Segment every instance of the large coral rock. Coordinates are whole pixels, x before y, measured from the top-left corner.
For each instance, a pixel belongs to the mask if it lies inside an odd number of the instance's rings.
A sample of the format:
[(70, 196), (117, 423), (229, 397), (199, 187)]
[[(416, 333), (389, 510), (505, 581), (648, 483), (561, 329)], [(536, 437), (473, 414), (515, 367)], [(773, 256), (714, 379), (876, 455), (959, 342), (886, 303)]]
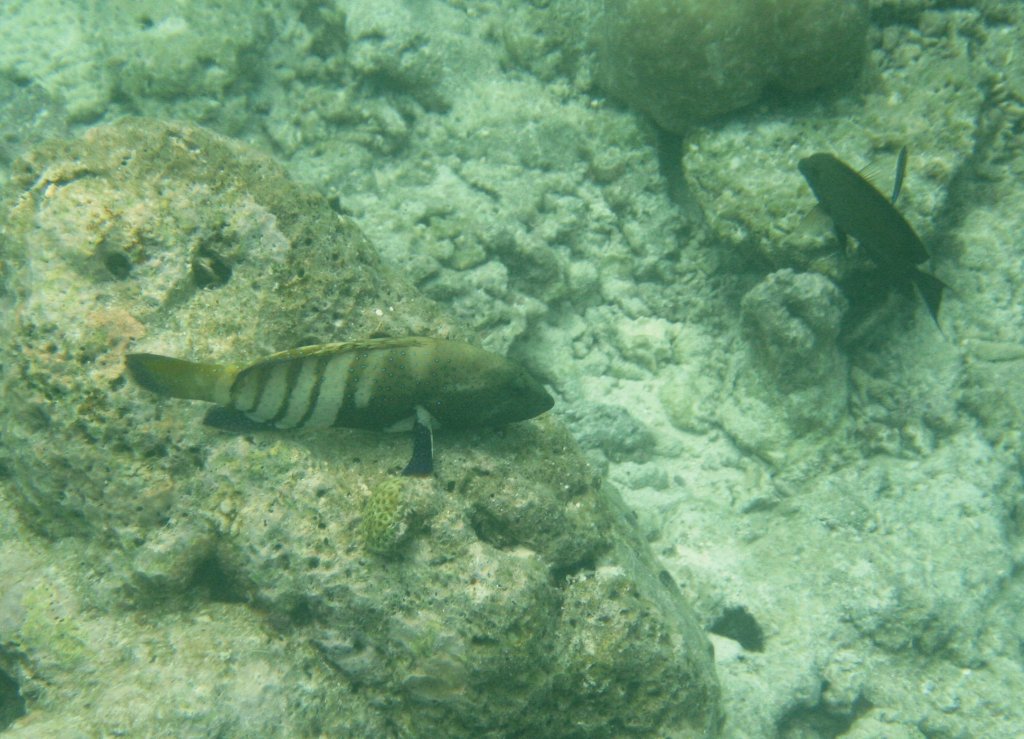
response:
[(0, 321), (3, 354), (0, 417), (0, 687), (6, 696), (11, 736), (62, 735), (73, 729), (82, 735), (361, 736), (708, 736), (720, 725), (719, 697), (709, 645), (671, 578), (658, 568), (616, 494), (591, 471), (561, 424), (547, 417), (496, 432), (451, 432), (438, 436), (439, 473), (428, 480), (397, 476), (408, 450), (406, 437), (340, 430), (316, 433), (227, 435), (201, 426), (202, 405), (156, 398), (125, 382), (123, 364), (128, 347), (213, 360), (238, 360), (312, 341), (410, 333), (461, 334), (378, 259), (355, 226), (331, 210), (325, 200), (292, 184), (268, 158), (198, 127), (132, 120), (92, 130), (82, 140), (46, 146), (17, 164), (5, 210)]
[(600, 75), (608, 91), (652, 116), (664, 129), (683, 134), (692, 122), (710, 118), (752, 103), (768, 86), (800, 93), (839, 81), (858, 69), (866, 48), (868, 9), (864, 0), (607, 0), (599, 29)]

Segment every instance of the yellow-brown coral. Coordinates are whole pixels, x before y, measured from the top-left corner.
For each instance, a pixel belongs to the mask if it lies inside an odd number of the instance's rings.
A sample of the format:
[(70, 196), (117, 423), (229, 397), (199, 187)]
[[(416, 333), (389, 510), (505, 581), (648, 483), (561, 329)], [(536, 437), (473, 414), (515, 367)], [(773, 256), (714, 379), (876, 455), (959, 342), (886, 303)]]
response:
[(369, 490), (362, 504), (362, 517), (359, 528), (361, 539), (368, 550), (381, 554), (391, 553), (403, 539), (409, 528), (405, 518), (408, 511), (404, 495), (403, 482), (400, 478), (387, 478)]

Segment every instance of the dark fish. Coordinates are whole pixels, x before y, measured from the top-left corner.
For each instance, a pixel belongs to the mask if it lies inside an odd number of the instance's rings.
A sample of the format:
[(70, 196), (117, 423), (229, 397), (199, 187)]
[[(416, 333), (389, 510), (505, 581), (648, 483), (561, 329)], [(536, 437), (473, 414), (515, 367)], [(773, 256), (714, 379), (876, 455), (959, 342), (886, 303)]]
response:
[(798, 167), (810, 186), (822, 208), (831, 218), (840, 241), (844, 242), (847, 236), (854, 237), (875, 264), (894, 285), (916, 285), (936, 324), (945, 283), (916, 267), (930, 258), (921, 240), (893, 203), (899, 193), (906, 160), (905, 149), (901, 154), (892, 200), (888, 199), (867, 180), (844, 163), (828, 153), (817, 153), (800, 161)]
[(233, 430), (256, 427), (271, 427), (279, 429), (343, 427), (385, 431), (413, 428), (414, 454), (402, 474), (429, 474), (432, 470), (432, 426), (460, 428), (498, 426), (531, 418), (551, 409), (554, 401), (544, 388), (522, 369), (498, 355), (462, 342), (416, 337), (397, 339), (380, 339), (310, 346), (275, 354), (245, 366), (196, 363), (153, 354), (129, 354), (126, 359), (130, 375), (138, 385), (160, 395), (218, 403), (206, 416), (206, 424)]

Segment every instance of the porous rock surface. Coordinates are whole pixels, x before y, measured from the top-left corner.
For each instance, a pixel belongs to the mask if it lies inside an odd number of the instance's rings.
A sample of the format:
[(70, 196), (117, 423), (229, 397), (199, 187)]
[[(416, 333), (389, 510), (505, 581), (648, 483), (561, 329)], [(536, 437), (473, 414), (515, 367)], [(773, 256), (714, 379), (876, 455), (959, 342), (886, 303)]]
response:
[(45, 146), (18, 162), (4, 210), (0, 486), (0, 678), (19, 686), (19, 697), (3, 701), (11, 737), (66, 733), (153, 735), (517, 736), (710, 736), (721, 721), (710, 647), (669, 574), (659, 570), (615, 492), (599, 481), (559, 422), (547, 417), (503, 430), (440, 434), (438, 473), (430, 479), (397, 478), (409, 439), (361, 432), (227, 435), (201, 426), (202, 405), (156, 398), (125, 382), (124, 353), (136, 349), (211, 360), (236, 361), (303, 343), (379, 335), (462, 335), (379, 260), (358, 230), (318, 196), (294, 186), (268, 158), (198, 127), (135, 119), (92, 130), (80, 140)]

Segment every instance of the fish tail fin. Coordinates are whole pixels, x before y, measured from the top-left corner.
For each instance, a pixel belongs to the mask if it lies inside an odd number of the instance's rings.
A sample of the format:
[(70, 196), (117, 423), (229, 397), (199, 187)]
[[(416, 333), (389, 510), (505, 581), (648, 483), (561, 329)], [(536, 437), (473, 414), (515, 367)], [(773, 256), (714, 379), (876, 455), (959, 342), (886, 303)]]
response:
[(914, 274), (914, 282), (923, 298), (934, 321), (938, 326), (938, 315), (943, 293), (948, 286), (939, 279), (923, 271), (917, 270)]
[(134, 382), (144, 389), (160, 395), (177, 398), (201, 400), (225, 405), (230, 402), (230, 388), (238, 372), (237, 368), (230, 366), (199, 363), (153, 354), (134, 353), (126, 355), (126, 366)]

